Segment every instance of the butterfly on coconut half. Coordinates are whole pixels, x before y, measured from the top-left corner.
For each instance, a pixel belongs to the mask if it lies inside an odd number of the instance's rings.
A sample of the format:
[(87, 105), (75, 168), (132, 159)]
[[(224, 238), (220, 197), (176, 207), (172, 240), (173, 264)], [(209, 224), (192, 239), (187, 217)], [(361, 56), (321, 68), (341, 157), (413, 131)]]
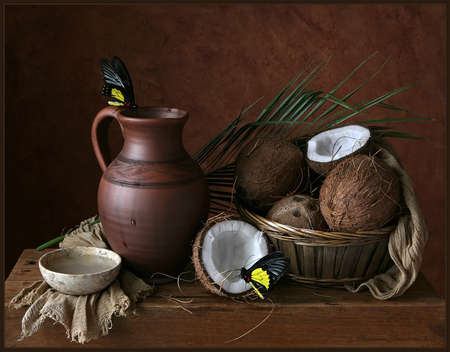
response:
[(108, 104), (114, 106), (123, 106), (132, 109), (136, 109), (137, 107), (134, 98), (133, 88), (131, 78), (127, 70), (125, 65), (119, 57), (114, 56), (110, 63), (106, 58), (100, 61), (101, 68), (103, 75), (104, 85), (101, 93), (108, 98)]
[(251, 285), (254, 290), (262, 300), (264, 298), (264, 294), (268, 292), (279, 280), (284, 275), (289, 263), (289, 258), (285, 257), (281, 251), (275, 251), (261, 258), (248, 269), (243, 267), (240, 274), (241, 278)]

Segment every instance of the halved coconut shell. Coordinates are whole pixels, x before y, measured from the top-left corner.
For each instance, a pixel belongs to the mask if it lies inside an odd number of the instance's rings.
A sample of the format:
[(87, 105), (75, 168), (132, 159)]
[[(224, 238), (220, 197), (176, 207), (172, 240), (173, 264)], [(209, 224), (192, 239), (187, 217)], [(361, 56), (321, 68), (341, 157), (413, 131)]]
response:
[(321, 175), (326, 175), (341, 161), (347, 157), (360, 154), (369, 154), (370, 150), (371, 133), (368, 128), (358, 125), (350, 125), (332, 129), (320, 133), (312, 137), (307, 143), (307, 152), (306, 159), (310, 168)]
[(197, 277), (202, 285), (209, 291), (220, 296), (242, 298), (246, 297), (257, 296), (249, 284), (240, 277), (240, 271), (242, 267), (248, 268), (261, 258), (269, 253), (269, 244), (263, 232), (248, 223), (234, 218), (221, 221), (209, 221), (197, 235), (193, 247), (193, 256), (192, 258)]

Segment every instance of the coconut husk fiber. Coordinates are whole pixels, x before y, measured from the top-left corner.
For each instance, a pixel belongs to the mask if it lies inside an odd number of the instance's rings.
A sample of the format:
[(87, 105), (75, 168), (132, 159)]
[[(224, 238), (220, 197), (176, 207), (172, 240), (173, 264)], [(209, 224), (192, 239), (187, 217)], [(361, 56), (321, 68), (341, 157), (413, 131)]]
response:
[[(112, 327), (112, 320), (113, 316), (127, 317), (132, 311), (135, 304), (140, 300), (153, 294), (154, 289), (132, 273), (122, 268), (117, 279), (109, 286), (100, 292), (88, 295), (74, 296), (61, 293), (54, 290), (44, 281), (38, 281), (20, 291), (10, 302), (10, 307), (16, 309), (24, 307), (28, 307), (23, 317), (20, 340), (37, 332), (41, 327), (45, 320), (49, 319), (64, 326), (67, 338), (73, 342), (84, 343), (108, 334)], [(109, 248), (103, 237), (101, 223), (92, 224), (94, 217), (81, 222), (79, 227), (66, 236), (60, 244), (61, 248), (80, 246)]]
[(341, 162), (329, 173), (320, 190), (320, 209), (330, 229), (334, 231), (351, 232), (362, 230), (377, 230), (397, 216), (401, 209), (400, 201), (401, 197), (401, 188), (399, 178), (394, 169), (379, 161), (379, 158), (360, 154), (346, 158)]
[(364, 288), (368, 288), (374, 297), (381, 300), (385, 300), (402, 295), (415, 281), (420, 270), (423, 252), (428, 238), (428, 232), (425, 221), (418, 204), (411, 180), (396, 157), (391, 145), (382, 140), (377, 140), (379, 150), (376, 155), (384, 162), (395, 170), (399, 177), (402, 189), (405, 206), (408, 208), (409, 212), (399, 218), (396, 228), (391, 232), (389, 239), (388, 248), (390, 256), (394, 264), (384, 273), (378, 275), (362, 283), (355, 288), (347, 287), (351, 292), (357, 292)]
[(297, 192), (304, 186), (306, 179), (306, 172), (304, 156), (302, 151), (292, 143), (286, 140), (275, 138), (259, 138), (242, 149), (236, 161), (236, 196), (244, 205), (253, 210), (262, 214), (267, 212), (275, 202), (290, 194)]

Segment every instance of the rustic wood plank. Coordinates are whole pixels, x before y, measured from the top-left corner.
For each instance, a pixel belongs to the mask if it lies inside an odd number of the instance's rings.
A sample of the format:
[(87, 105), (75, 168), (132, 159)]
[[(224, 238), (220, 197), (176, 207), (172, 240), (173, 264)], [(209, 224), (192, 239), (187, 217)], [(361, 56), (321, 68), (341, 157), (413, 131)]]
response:
[[(325, 289), (320, 287), (316, 289), (302, 286), (294, 282), (286, 280), (276, 286), (270, 297), (281, 300), (283, 302), (291, 302), (297, 299), (302, 302), (313, 303), (317, 301), (317, 294), (329, 296), (335, 301), (338, 301), (343, 304), (347, 303), (353, 304), (365, 302), (372, 305), (388, 305), (392, 304), (396, 305), (404, 303), (413, 302), (418, 300), (427, 302), (436, 301), (441, 302), (441, 299), (435, 294), (430, 286), (421, 275), (413, 286), (407, 293), (398, 299), (386, 301), (376, 301), (367, 291), (356, 294), (351, 293), (343, 289), (329, 288)], [(33, 250), (27, 249), (22, 254), (7, 280), (7, 286), (16, 287), (13, 283), (17, 281), (21, 284), (38, 280), (42, 280), (37, 263), (38, 258), (44, 253)], [(211, 297), (223, 302), (222, 298), (211, 295), (207, 292), (197, 283), (190, 283), (180, 282), (181, 293), (176, 284), (172, 284), (160, 286), (160, 293), (174, 296), (175, 297)], [(5, 290), (7, 299), (9, 290)]]
[[(445, 302), (434, 293), (424, 278), (420, 277), (411, 289), (403, 297), (387, 301), (377, 301), (367, 292), (353, 294), (342, 289), (304, 287), (293, 282), (286, 281), (277, 286), (270, 296), (275, 304), (274, 311), (268, 320), (256, 330), (239, 340), (228, 344), (225, 341), (239, 336), (256, 325), (272, 310), (272, 302), (259, 300), (247, 303), (237, 303), (208, 293), (196, 283), (181, 283), (182, 293), (175, 283), (163, 285), (156, 295), (137, 305), (138, 317), (114, 318), (114, 325), (110, 335), (84, 345), (69, 342), (66, 338), (63, 328), (49, 322), (36, 334), (20, 342), (17, 341), (24, 309), (15, 310), (5, 309), (5, 343), (7, 347), (63, 347), (68, 346), (78, 348), (101, 347), (135, 348), (192, 347), (255, 348), (298, 347), (396, 347), (413, 348), (417, 347), (444, 348)], [(6, 283), (5, 292), (5, 305), (22, 288), (41, 277), (36, 263), (31, 265), (42, 253), (27, 249), (19, 259)], [(186, 312), (175, 302), (167, 297), (190, 298), (192, 302), (183, 306), (192, 312)]]
[[(393, 309), (400, 306), (416, 306), (441, 307), (443, 303), (442, 299), (436, 296), (430, 295), (428, 290), (429, 286), (423, 279), (419, 279), (416, 286), (412, 288), (402, 297), (394, 300), (386, 301), (380, 301), (376, 300), (367, 292), (363, 292), (355, 294), (339, 289), (323, 288), (317, 289), (299, 286), (285, 282), (276, 287), (271, 293), (270, 297), (275, 304), (292, 307), (292, 308), (308, 306), (325, 307), (332, 305), (339, 305), (343, 307), (389, 307)], [(201, 306), (201, 305), (219, 307), (224, 309), (235, 304), (243, 304), (245, 307), (245, 303), (238, 303), (208, 293), (204, 296), (204, 289), (198, 284), (187, 284), (182, 287), (182, 294), (174, 284), (169, 284), (160, 287), (155, 296), (140, 303), (140, 306), (149, 307), (180, 307), (175, 303), (167, 298), (172, 297), (184, 300), (193, 299), (192, 303), (185, 305), (187, 308)], [(24, 287), (30, 285), (33, 281), (26, 281), (20, 282), (15, 282), (7, 283), (5, 291), (5, 301), (9, 302), (12, 297)], [(254, 300), (248, 302), (255, 306), (267, 307), (266, 301)]]
[[(320, 295), (329, 296), (328, 301), (337, 302), (341, 304), (352, 304), (388, 305), (392, 304), (396, 305), (410, 302), (414, 302), (418, 300), (429, 302), (436, 301), (441, 302), (440, 298), (435, 294), (428, 283), (421, 276), (409, 291), (399, 299), (386, 301), (379, 301), (374, 299), (368, 291), (355, 294), (349, 292), (344, 289), (328, 288), (326, 289), (305, 287), (292, 281), (285, 280), (278, 285), (271, 294), (271, 298), (282, 303), (292, 303), (297, 301), (310, 304), (320, 302)], [(7, 281), (8, 287), (12, 287), (18, 291), (19, 287), (23, 287), (24, 283), (42, 280), (37, 263), (38, 258), (44, 253), (26, 249), (21, 256), (12, 271)], [(206, 291), (197, 283), (192, 283), (180, 282), (181, 293), (175, 283), (167, 285), (160, 286), (159, 293), (161, 295), (171, 296), (179, 298), (202, 297), (208, 297), (222, 303), (223, 299), (210, 294)], [(14, 292), (7, 289), (5, 293), (5, 298), (9, 299), (9, 293), (14, 296)], [(19, 286), (12, 284), (19, 281)], [(189, 279), (189, 274), (185, 276)]]
[[(277, 306), (268, 321), (250, 334), (231, 345), (224, 344), (226, 340), (239, 336), (262, 320), (270, 310), (268, 305), (262, 309), (259, 305), (247, 305), (243, 308), (237, 303), (217, 307), (200, 304), (188, 305), (192, 315), (180, 309), (167, 309), (167, 306), (141, 306), (137, 318), (123, 319), (115, 319), (111, 335), (89, 343), (86, 347), (103, 347), (110, 346), (126, 348), (131, 342), (135, 348), (150, 347), (172, 347), (191, 346), (214, 347), (246, 347), (265, 348), (281, 346), (286, 347), (300, 346), (305, 347), (348, 347), (352, 346), (367, 347), (443, 347), (443, 312), (436, 307), (421, 306), (415, 307), (413, 315), (410, 306), (399, 306), (393, 312), (392, 307), (346, 307), (330, 305), (319, 310), (317, 306), (306, 305), (295, 309), (290, 306)], [(41, 346), (45, 343), (47, 347), (79, 346), (68, 342), (62, 329), (49, 324), (35, 335), (20, 342), (14, 341), (18, 334), (23, 310), (9, 312), (6, 316), (6, 347), (24, 347)]]
[(38, 264), (39, 257), (48, 252), (55, 249), (47, 249), (40, 252), (34, 249), (25, 249), (22, 253), (8, 277), (6, 282), (15, 281), (20, 281), (25, 279), (30, 280), (38, 280), (42, 279), (39, 271)]

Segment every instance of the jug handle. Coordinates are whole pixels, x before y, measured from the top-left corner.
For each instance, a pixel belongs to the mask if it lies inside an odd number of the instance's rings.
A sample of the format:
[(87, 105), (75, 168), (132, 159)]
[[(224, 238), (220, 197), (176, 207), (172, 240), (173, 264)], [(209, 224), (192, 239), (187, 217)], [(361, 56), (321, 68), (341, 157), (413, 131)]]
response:
[(110, 153), (109, 146), (107, 142), (107, 134), (109, 126), (113, 118), (119, 123), (121, 130), (123, 136), (123, 128), (118, 117), (119, 111), (120, 113), (120, 108), (112, 106), (108, 106), (99, 111), (94, 119), (91, 130), (91, 139), (95, 155), (99, 164), (99, 165), (103, 172), (106, 170), (107, 166), (104, 155), (109, 165), (110, 159)]

